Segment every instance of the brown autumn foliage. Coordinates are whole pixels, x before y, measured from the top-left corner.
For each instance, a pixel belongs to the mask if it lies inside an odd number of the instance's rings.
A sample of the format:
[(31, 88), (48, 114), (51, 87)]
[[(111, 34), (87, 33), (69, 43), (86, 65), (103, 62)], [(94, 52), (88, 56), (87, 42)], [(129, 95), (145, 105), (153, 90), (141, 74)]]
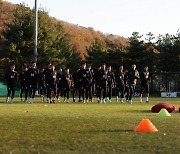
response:
[[(102, 32), (96, 31), (93, 28), (89, 27), (88, 28), (62, 21), (60, 21), (63, 27), (65, 32), (68, 36), (71, 43), (72, 44), (76, 47), (78, 53), (79, 52), (82, 59), (84, 59), (86, 53), (86, 48), (87, 48), (91, 45), (92, 41), (96, 38), (100, 39), (105, 46), (107, 40), (112, 42), (116, 47), (123, 47), (127, 46), (127, 39), (121, 36), (114, 35), (110, 34), (103, 34)], [(5, 27), (5, 23), (9, 23), (13, 17), (13, 11), (14, 11), (16, 7), (17, 6), (8, 2), (1, 2), (1, 0), (0, 1), (0, 34)], [(56, 18), (52, 17), (50, 17), (54, 23), (58, 22), (58, 20)], [(0, 36), (1, 39), (3, 37), (1, 36)], [(1, 46), (0, 44), (0, 48), (1, 50)]]

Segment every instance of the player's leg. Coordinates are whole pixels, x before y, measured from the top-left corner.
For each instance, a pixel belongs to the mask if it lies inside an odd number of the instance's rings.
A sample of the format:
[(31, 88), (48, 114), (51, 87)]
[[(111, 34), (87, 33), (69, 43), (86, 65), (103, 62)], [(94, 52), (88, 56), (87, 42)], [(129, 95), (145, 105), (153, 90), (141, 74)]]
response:
[(140, 94), (140, 103), (142, 103), (143, 99), (142, 101), (143, 93), (143, 89), (144, 89), (143, 85), (141, 85)]
[(124, 97), (124, 93), (125, 89), (124, 85), (121, 85), (120, 91), (121, 95), (120, 102), (123, 103), (124, 103), (124, 99), (123, 101)]
[(145, 89), (146, 97), (146, 101), (148, 104), (149, 100), (149, 85), (146, 85)]
[(9, 103), (10, 99), (9, 96), (10, 98), (11, 90), (10, 85), (7, 85), (7, 92), (6, 103)]

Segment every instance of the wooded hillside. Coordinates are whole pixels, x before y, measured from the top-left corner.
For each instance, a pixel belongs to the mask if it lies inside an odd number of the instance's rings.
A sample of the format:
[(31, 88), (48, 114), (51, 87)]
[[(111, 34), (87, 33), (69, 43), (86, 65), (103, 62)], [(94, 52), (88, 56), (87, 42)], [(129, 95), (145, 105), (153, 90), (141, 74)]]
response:
[[(117, 47), (123, 47), (127, 46), (127, 39), (121, 36), (117, 36), (112, 34), (103, 34), (102, 32), (96, 31), (93, 28), (89, 27), (88, 28), (80, 26), (81, 25), (75, 25), (67, 22), (61, 21), (60, 22), (63, 25), (64, 31), (68, 36), (70, 41), (70, 44), (74, 45), (77, 49), (77, 52), (79, 52), (82, 59), (84, 59), (86, 54), (86, 48), (90, 48), (89, 47), (94, 39), (96, 38), (100, 40), (105, 43), (106, 40), (112, 41), (114, 45), (115, 43)], [(1, 1), (0, 8), (0, 34), (5, 27), (5, 23), (10, 23), (13, 18), (13, 14), (16, 7), (16, 5), (7, 2)], [(48, 17), (55, 23), (59, 22), (57, 19), (53, 17)], [(2, 46), (3, 45), (0, 45), (0, 49)], [(3, 37), (1, 36), (0, 36), (1, 39)]]

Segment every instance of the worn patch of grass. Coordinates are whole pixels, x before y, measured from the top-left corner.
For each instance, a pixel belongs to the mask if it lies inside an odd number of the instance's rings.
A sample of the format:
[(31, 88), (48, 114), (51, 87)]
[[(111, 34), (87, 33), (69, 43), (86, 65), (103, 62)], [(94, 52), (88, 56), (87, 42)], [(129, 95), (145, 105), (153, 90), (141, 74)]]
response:
[[(132, 105), (116, 103), (114, 99), (113, 99), (112, 103), (104, 104), (91, 103), (87, 104), (75, 103), (59, 103), (54, 105), (48, 104), (45, 107), (44, 103), (40, 103), (40, 99), (36, 99), (37, 103), (29, 105), (19, 102), (19, 98), (15, 99), (14, 104), (5, 104), (4, 102), (5, 98), (0, 98), (0, 153), (59, 153), (144, 153), (179, 153), (180, 149), (179, 143), (180, 139), (180, 113), (176, 110), (180, 105), (180, 98), (151, 98), (151, 103), (144, 103), (140, 104), (136, 98)], [(169, 102), (175, 105), (176, 109), (171, 115), (171, 117), (159, 117), (150, 111), (152, 106), (159, 102)], [(149, 118), (159, 131), (155, 133), (138, 133), (133, 131), (135, 128), (143, 118)]]

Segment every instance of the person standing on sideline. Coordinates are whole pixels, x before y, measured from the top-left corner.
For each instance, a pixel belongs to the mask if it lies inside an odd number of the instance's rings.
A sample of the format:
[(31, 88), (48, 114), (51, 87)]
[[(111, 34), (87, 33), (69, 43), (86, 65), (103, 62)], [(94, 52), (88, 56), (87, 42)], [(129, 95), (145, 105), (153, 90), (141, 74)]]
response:
[[(17, 72), (15, 70), (15, 66), (13, 63), (10, 67), (10, 68), (6, 74), (6, 77), (5, 75), (7, 82), (7, 89), (8, 93), (7, 94), (6, 103), (9, 103), (10, 100), (10, 103), (13, 103), (13, 101), (15, 93), (15, 82), (17, 78)], [(11, 96), (11, 98), (9, 101), (9, 97)]]
[(28, 68), (27, 75), (29, 90), (29, 101), (30, 105), (32, 103), (34, 103), (35, 91), (36, 93), (39, 76), (39, 73), (37, 69), (36, 64), (34, 61), (29, 69)]
[(123, 100), (124, 98), (125, 85), (124, 76), (123, 66), (120, 66), (118, 70), (118, 71), (115, 76), (116, 86), (116, 100), (118, 103), (119, 94), (120, 96), (120, 102), (123, 103), (125, 102)]
[(133, 96), (137, 81), (138, 80), (140, 76), (139, 77), (139, 72), (137, 71), (135, 63), (134, 65), (133, 63), (131, 68), (127, 73), (127, 81), (129, 88), (129, 98), (127, 100), (129, 104), (132, 104), (132, 96)]
[(27, 73), (28, 68), (27, 67), (25, 64), (22, 68), (22, 71), (19, 76), (20, 84), (21, 88), (20, 86), (20, 97), (22, 102), (22, 97), (24, 91), (25, 94), (25, 100), (23, 101), (27, 102), (28, 88)]
[(147, 104), (149, 101), (149, 88), (150, 78), (148, 68), (148, 66), (145, 66), (143, 71), (140, 75), (141, 84), (140, 97), (140, 103), (142, 103), (143, 92), (145, 92), (146, 100)]

